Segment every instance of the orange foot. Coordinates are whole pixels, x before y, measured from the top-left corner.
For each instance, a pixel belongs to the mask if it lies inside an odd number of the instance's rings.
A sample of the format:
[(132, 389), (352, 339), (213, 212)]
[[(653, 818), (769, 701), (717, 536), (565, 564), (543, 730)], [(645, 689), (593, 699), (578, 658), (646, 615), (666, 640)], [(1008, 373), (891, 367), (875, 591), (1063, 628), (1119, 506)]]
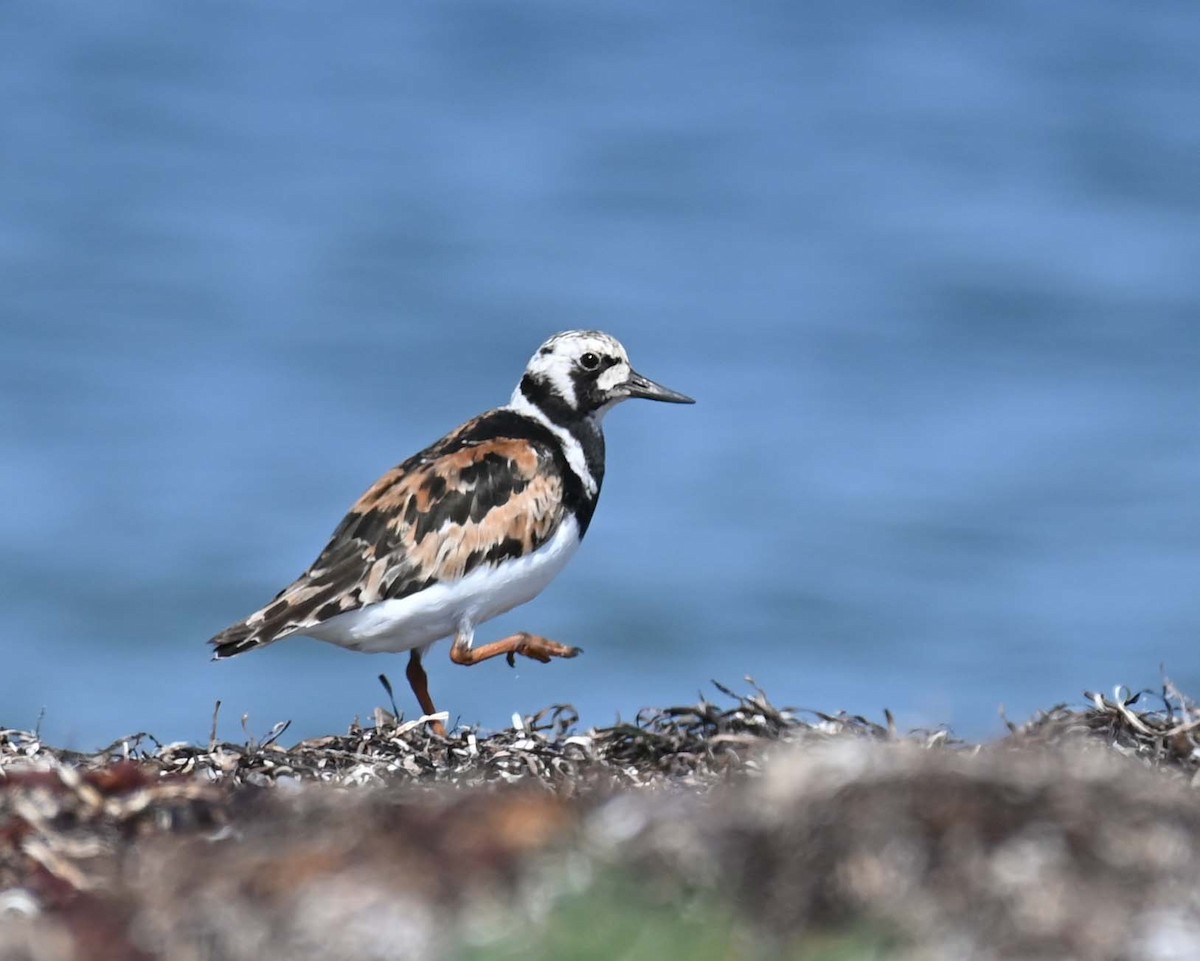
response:
[(510, 667), (515, 667), (515, 658), (517, 654), (546, 663), (555, 657), (564, 658), (572, 658), (582, 653), (582, 649), (565, 645), (538, 635), (534, 635), (527, 632), (519, 632), (512, 637), (519, 639), (517, 645), (507, 653), (506, 659)]
[(450, 653), (451, 659), (457, 664), (470, 665), (504, 654), (510, 666), (515, 665), (515, 658), (517, 654), (546, 663), (555, 657), (570, 658), (582, 653), (581, 649), (561, 644), (543, 637), (525, 632), (520, 632), (478, 648), (470, 648), (466, 639), (456, 638)]

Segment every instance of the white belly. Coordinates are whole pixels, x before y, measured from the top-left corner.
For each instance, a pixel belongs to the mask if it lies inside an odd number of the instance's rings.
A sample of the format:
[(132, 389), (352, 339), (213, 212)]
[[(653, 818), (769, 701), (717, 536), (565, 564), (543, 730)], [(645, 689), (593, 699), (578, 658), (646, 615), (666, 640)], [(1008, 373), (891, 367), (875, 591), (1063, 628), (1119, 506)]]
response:
[(479, 567), (455, 582), (434, 585), (408, 597), (384, 601), (336, 616), (300, 633), (348, 648), (368, 653), (399, 652), (429, 645), (462, 629), (469, 631), (475, 626), (534, 598), (564, 567), (579, 545), (578, 527), (574, 517), (568, 517), (548, 542), (529, 555), (505, 561), (495, 568)]

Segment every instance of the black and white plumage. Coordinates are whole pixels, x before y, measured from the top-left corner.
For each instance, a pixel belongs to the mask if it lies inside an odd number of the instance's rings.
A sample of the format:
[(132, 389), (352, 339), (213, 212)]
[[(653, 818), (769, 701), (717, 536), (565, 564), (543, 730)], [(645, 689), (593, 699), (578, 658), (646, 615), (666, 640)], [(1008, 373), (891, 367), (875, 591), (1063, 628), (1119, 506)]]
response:
[(541, 661), (577, 655), (578, 650), (525, 632), (474, 649), (475, 626), (535, 597), (565, 565), (589, 527), (604, 477), (603, 416), (619, 402), (636, 397), (675, 403), (693, 403), (692, 399), (653, 382), (632, 370), (624, 347), (612, 336), (598, 331), (567, 331), (553, 336), (534, 354), (508, 405), (480, 415), (386, 473), (353, 505), (314, 564), (264, 607), (210, 639), (216, 658), (226, 658), (295, 635), (305, 635), (364, 652), (411, 651), (407, 676), (424, 711), (434, 713), (421, 658), (435, 641), (454, 636), (451, 657), (456, 663), (471, 664), (499, 655), (524, 655)]

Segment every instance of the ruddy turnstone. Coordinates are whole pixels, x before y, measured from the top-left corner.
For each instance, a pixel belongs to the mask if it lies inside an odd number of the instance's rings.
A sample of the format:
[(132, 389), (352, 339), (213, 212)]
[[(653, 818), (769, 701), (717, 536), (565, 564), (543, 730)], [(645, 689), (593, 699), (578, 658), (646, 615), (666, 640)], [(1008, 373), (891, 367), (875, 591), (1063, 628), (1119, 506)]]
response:
[(363, 652), (410, 652), (406, 676), (424, 713), (435, 714), (421, 658), (437, 640), (453, 636), (450, 660), (466, 666), (504, 654), (512, 665), (517, 654), (543, 662), (579, 654), (580, 650), (525, 631), (473, 648), (476, 626), (536, 597), (563, 568), (588, 530), (604, 475), (603, 417), (619, 402), (634, 397), (689, 405), (693, 399), (653, 382), (632, 369), (625, 349), (613, 336), (597, 331), (566, 331), (549, 338), (534, 354), (508, 404), (480, 415), (386, 473), (353, 505), (314, 564), (264, 607), (210, 639), (216, 658), (226, 658), (300, 634)]

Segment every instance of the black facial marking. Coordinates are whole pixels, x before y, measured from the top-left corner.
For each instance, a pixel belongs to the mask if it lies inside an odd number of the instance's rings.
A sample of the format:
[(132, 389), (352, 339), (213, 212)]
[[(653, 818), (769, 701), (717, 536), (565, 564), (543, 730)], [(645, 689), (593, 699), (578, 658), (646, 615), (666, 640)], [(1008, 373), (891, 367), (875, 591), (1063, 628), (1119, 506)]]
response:
[[(526, 373), (521, 380), (520, 389), (525, 398), (540, 409), (554, 423), (562, 425), (581, 415), (562, 396), (555, 392), (548, 381)], [(573, 370), (572, 377), (574, 383), (574, 375), (579, 372)]]
[(602, 405), (603, 401), (600, 397), (600, 391), (597, 384), (598, 370), (587, 371), (581, 368), (573, 368), (570, 375), (576, 399), (576, 403), (580, 413), (589, 413)]

